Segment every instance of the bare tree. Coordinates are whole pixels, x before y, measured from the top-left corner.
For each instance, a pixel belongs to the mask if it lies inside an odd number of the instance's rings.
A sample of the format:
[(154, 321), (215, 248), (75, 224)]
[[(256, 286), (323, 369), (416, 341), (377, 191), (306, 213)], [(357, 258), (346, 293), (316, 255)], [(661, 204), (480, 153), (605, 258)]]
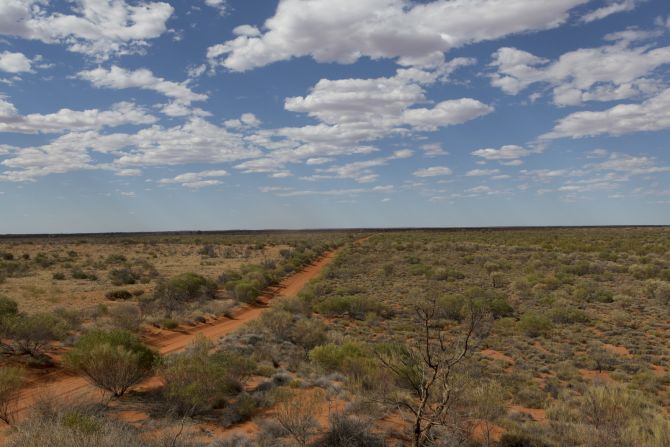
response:
[(476, 348), (477, 343), (485, 334), (488, 325), (484, 324), (488, 317), (482, 308), (470, 302), (468, 306), (467, 314), (458, 335), (449, 335), (438, 318), (439, 312), (437, 301), (434, 297), (424, 306), (417, 307), (416, 312), (421, 324), (420, 334), (417, 338), (403, 345), (377, 350), (377, 356), (382, 365), (393, 374), (400, 384), (410, 394), (394, 393), (384, 399), (400, 409), (410, 413), (412, 420), (412, 447), (428, 446), (433, 440), (434, 432), (438, 427), (453, 432), (461, 430), (455, 422), (454, 407), (459, 389), (457, 369)]

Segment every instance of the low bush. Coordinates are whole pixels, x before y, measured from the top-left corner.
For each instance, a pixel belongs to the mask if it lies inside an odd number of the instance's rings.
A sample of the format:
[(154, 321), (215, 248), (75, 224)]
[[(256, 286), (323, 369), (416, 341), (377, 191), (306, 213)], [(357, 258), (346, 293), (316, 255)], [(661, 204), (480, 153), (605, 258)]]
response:
[(126, 268), (120, 269), (114, 269), (109, 272), (108, 276), (112, 284), (116, 286), (135, 284), (139, 279), (139, 275), (130, 269)]
[(527, 312), (520, 318), (519, 325), (520, 329), (527, 335), (531, 337), (546, 336), (551, 330), (553, 326), (551, 320), (544, 316), (535, 312)]
[(0, 295), (0, 318), (14, 316), (18, 314), (18, 306), (15, 301)]
[(378, 301), (373, 298), (366, 296), (334, 296), (325, 299), (314, 307), (315, 311), (322, 314), (331, 316), (336, 315), (342, 315), (347, 314), (357, 319), (364, 319), (368, 313), (381, 314), (385, 311), (384, 306)]
[(93, 408), (68, 408), (55, 410), (53, 413), (37, 415), (21, 423), (13, 433), (9, 436), (5, 445), (9, 447), (33, 447), (37, 446), (54, 447), (153, 447), (152, 443), (143, 441), (138, 430), (127, 424), (108, 417)]
[(166, 287), (174, 293), (184, 297), (187, 300), (194, 300), (200, 298), (205, 298), (209, 299), (214, 297), (216, 290), (216, 285), (204, 277), (198, 274), (190, 272), (186, 272), (175, 276), (171, 278), (167, 281)]
[(363, 359), (369, 357), (362, 345), (358, 343), (347, 341), (340, 345), (334, 344), (329, 344), (318, 346), (311, 350), (308, 355), (310, 360), (325, 370), (330, 371), (346, 372), (352, 361), (359, 359)]
[(666, 305), (670, 303), (670, 283), (664, 281), (656, 280), (649, 280), (645, 282), (644, 290), (646, 294), (649, 298), (654, 299)]
[(576, 300), (584, 302), (611, 303), (614, 301), (612, 292), (605, 290), (590, 282), (587, 282), (576, 285), (573, 291), (573, 296)]
[(319, 319), (299, 319), (294, 326), (291, 337), (293, 342), (301, 346), (307, 351), (311, 350), (317, 346), (324, 344), (327, 340), (327, 327), (325, 323)]
[(18, 314), (0, 319), (0, 334), (11, 341), (13, 345), (13, 352), (20, 354), (27, 354), (36, 358), (42, 356), (44, 346), (52, 341), (61, 339), (66, 335), (68, 328), (66, 322), (54, 315), (43, 313), (38, 314), (24, 315)]
[(133, 332), (137, 332), (142, 324), (142, 316), (140, 311), (137, 306), (129, 303), (125, 303), (112, 307), (109, 312), (112, 323), (115, 327)]
[(113, 290), (115, 291), (110, 291), (105, 294), (105, 297), (109, 300), (115, 301), (116, 300), (127, 300), (132, 298), (133, 296), (130, 291), (124, 290)]
[(223, 404), (227, 399), (232, 397), (241, 391), (243, 382), (251, 373), (255, 365), (249, 360), (233, 353), (224, 352), (210, 355), (209, 352), (213, 344), (205, 338), (199, 337), (185, 352), (168, 357), (158, 371), (165, 383), (163, 392), (166, 400), (179, 414), (190, 415), (201, 413)]
[(79, 269), (74, 269), (71, 271), (71, 275), (73, 279), (81, 279), (83, 280), (96, 281), (98, 278), (96, 274), (84, 272), (83, 270)]
[(86, 333), (76, 342), (72, 350), (65, 355), (65, 362), (68, 367), (83, 374), (95, 385), (111, 393), (115, 397), (120, 397), (132, 386), (150, 375), (158, 358), (158, 354), (141, 342), (138, 338), (127, 331), (118, 329), (108, 331), (97, 330)]
[(368, 422), (347, 414), (337, 412), (330, 415), (329, 420), (329, 426), (327, 430), (318, 440), (311, 444), (314, 447), (382, 447), (386, 444), (383, 439), (371, 431), (371, 424)]
[(13, 419), (13, 414), (15, 410), (15, 405), (18, 399), (20, 387), (23, 382), (23, 372), (21, 369), (13, 367), (0, 367), (0, 419), (10, 425)]
[(566, 302), (562, 306), (553, 308), (549, 313), (549, 316), (554, 323), (561, 324), (588, 323), (590, 319), (586, 313), (580, 310), (569, 306)]

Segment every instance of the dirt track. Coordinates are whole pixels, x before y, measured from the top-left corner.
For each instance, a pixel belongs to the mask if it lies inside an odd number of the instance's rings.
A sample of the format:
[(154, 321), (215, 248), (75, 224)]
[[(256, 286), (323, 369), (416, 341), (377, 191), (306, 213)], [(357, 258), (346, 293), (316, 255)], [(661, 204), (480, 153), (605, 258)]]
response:
[[(286, 278), (276, 287), (270, 290), (259, 299), (262, 305), (242, 307), (232, 319), (223, 317), (206, 324), (200, 326), (173, 331), (166, 331), (144, 338), (148, 343), (158, 349), (161, 354), (165, 354), (179, 351), (185, 348), (199, 333), (210, 339), (215, 340), (236, 330), (245, 324), (260, 317), (265, 308), (265, 304), (274, 298), (295, 296), (310, 280), (318, 276), (322, 271), (335, 257), (337, 250), (328, 253), (317, 261), (304, 269)], [(17, 417), (20, 419), (38, 398), (46, 396), (60, 400), (74, 400), (86, 396), (99, 397), (102, 393), (84, 378), (64, 370), (59, 369), (32, 382), (22, 390), (17, 409)]]

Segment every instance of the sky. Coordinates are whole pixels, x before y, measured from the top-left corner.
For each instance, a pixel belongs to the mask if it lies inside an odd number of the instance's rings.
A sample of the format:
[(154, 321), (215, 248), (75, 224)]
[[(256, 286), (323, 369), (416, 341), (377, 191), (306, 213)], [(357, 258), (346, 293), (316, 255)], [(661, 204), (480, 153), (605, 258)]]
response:
[(293, 228), (670, 224), (670, 2), (666, 0), (309, 0), (0, 0), (0, 233), (46, 233)]

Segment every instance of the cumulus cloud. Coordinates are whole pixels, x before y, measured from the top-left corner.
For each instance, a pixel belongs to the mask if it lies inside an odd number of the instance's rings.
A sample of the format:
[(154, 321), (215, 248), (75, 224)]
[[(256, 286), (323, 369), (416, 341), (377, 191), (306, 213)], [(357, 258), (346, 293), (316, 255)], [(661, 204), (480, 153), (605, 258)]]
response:
[[(472, 98), (464, 98), (442, 101), (431, 107), (412, 107), (417, 104), (426, 102), (425, 90), (416, 79), (418, 73), (423, 73), (422, 83), (431, 83), (436, 81), (435, 72), (419, 71), (410, 77), (401, 69), (395, 76), (386, 78), (361, 79), (321, 80), (312, 88), (309, 94), (303, 97), (291, 97), (286, 99), (285, 108), (290, 111), (304, 113), (321, 121), (322, 125), (303, 128), (314, 133), (328, 133), (333, 129), (340, 138), (351, 137), (351, 141), (362, 140), (371, 140), (409, 128), (420, 131), (433, 131), (439, 128), (463, 123), (493, 112), (492, 107)], [(306, 139), (310, 136), (303, 133), (302, 138)]]
[(77, 77), (91, 82), (95, 87), (102, 88), (118, 89), (137, 88), (154, 91), (170, 98), (173, 98), (181, 104), (189, 104), (194, 101), (203, 101), (207, 99), (207, 95), (195, 93), (188, 86), (185, 82), (180, 83), (166, 80), (156, 76), (149, 69), (128, 70), (114, 65), (107, 69), (100, 67), (95, 69), (82, 71), (77, 74)]
[[(136, 133), (117, 133), (102, 135), (96, 131), (80, 132), (72, 132), (61, 136), (42, 146), (28, 147), (5, 146), (5, 150), (10, 156), (0, 163), (6, 170), (0, 174), (0, 180), (11, 181), (27, 181), (46, 175), (85, 169), (105, 169), (114, 171), (121, 175), (134, 175), (138, 168), (145, 166), (167, 166), (193, 164), (218, 164), (260, 157), (264, 153), (255, 146), (246, 142), (242, 135), (231, 132), (197, 117), (192, 117), (182, 125), (168, 128), (156, 125), (140, 130)], [(111, 163), (93, 162), (91, 152), (106, 154), (112, 157)]]
[(15, 52), (4, 51), (0, 53), (0, 71), (2, 71), (14, 74), (33, 71), (31, 66), (32, 61), (23, 54), (19, 52)]
[(495, 39), (511, 34), (556, 27), (566, 20), (570, 9), (589, 0), (554, 0), (547, 2), (520, 0), (437, 0), (425, 3), (410, 3), (404, 0), (307, 0), (281, 0), (274, 15), (265, 22), (262, 33), (253, 31), (254, 27), (248, 26), (233, 39), (208, 48), (208, 57), (212, 65), (220, 65), (232, 71), (244, 71), (294, 57), (310, 56), (319, 62), (353, 63), (361, 57), (379, 58), (396, 58), (403, 65), (431, 65), (442, 62), (443, 52), (469, 43)]
[(533, 152), (521, 146), (513, 145), (505, 145), (498, 149), (488, 148), (478, 149), (472, 152), (472, 155), (482, 158), (488, 161), (495, 160), (507, 165), (516, 165), (521, 164), (521, 158), (525, 157), (531, 154)]
[(237, 119), (228, 120), (224, 121), (224, 126), (235, 129), (254, 128), (259, 127), (263, 122), (252, 113), (244, 113)]
[(25, 133), (61, 133), (67, 131), (79, 131), (112, 127), (116, 127), (127, 124), (137, 125), (144, 124), (151, 124), (156, 122), (156, 118), (148, 113), (142, 108), (133, 103), (123, 102), (115, 104), (108, 110), (91, 109), (80, 111), (63, 108), (54, 113), (44, 114), (35, 113), (24, 115), (19, 114), (14, 105), (0, 96), (0, 132)]
[(444, 176), (449, 175), (453, 172), (449, 167), (443, 166), (434, 166), (430, 167), (421, 169), (414, 171), (414, 175), (418, 177), (425, 177)]
[(506, 47), (500, 49), (493, 54), (492, 66), (497, 70), (491, 77), (491, 83), (508, 94), (515, 95), (530, 86), (537, 83), (552, 85), (554, 103), (560, 106), (577, 105), (589, 101), (610, 101), (655, 93), (663, 82), (654, 75), (659, 67), (670, 63), (670, 46), (654, 48), (648, 45), (633, 45), (637, 40), (650, 37), (650, 33), (630, 31), (609, 35), (607, 40), (614, 40), (615, 44), (594, 48), (583, 48), (563, 54), (554, 62), (519, 49)]
[(172, 178), (164, 178), (159, 181), (160, 184), (179, 184), (184, 187), (194, 189), (199, 189), (205, 187), (219, 185), (223, 183), (219, 178), (229, 175), (225, 170), (207, 170), (205, 171), (184, 173)]
[(11, 156), (0, 163), (6, 170), (0, 173), (0, 181), (7, 181), (18, 182), (33, 181), (35, 178), (57, 173), (64, 173), (77, 170), (84, 170), (101, 169), (102, 167), (95, 164), (88, 151), (94, 150), (101, 153), (109, 153), (119, 149), (131, 143), (127, 135), (115, 134), (103, 136), (94, 131), (75, 132), (60, 136), (46, 145), (34, 147), (8, 147)]
[(54, 11), (51, 4), (42, 0), (7, 0), (0, 3), (0, 34), (36, 40), (51, 44), (55, 43), (66, 45), (70, 51), (81, 53), (103, 60), (113, 55), (136, 53), (145, 48), (149, 39), (157, 38), (167, 30), (166, 23), (174, 11), (173, 7), (164, 2), (143, 2), (134, 6), (123, 0), (77, 0), (70, 2), (52, 2), (61, 6), (69, 5), (69, 11)]
[(615, 136), (644, 131), (655, 131), (670, 128), (670, 87), (657, 95), (638, 104), (622, 104), (600, 111), (585, 111), (573, 113), (559, 120), (552, 131), (541, 136), (540, 139), (575, 138), (590, 137), (600, 135), (610, 135)]

